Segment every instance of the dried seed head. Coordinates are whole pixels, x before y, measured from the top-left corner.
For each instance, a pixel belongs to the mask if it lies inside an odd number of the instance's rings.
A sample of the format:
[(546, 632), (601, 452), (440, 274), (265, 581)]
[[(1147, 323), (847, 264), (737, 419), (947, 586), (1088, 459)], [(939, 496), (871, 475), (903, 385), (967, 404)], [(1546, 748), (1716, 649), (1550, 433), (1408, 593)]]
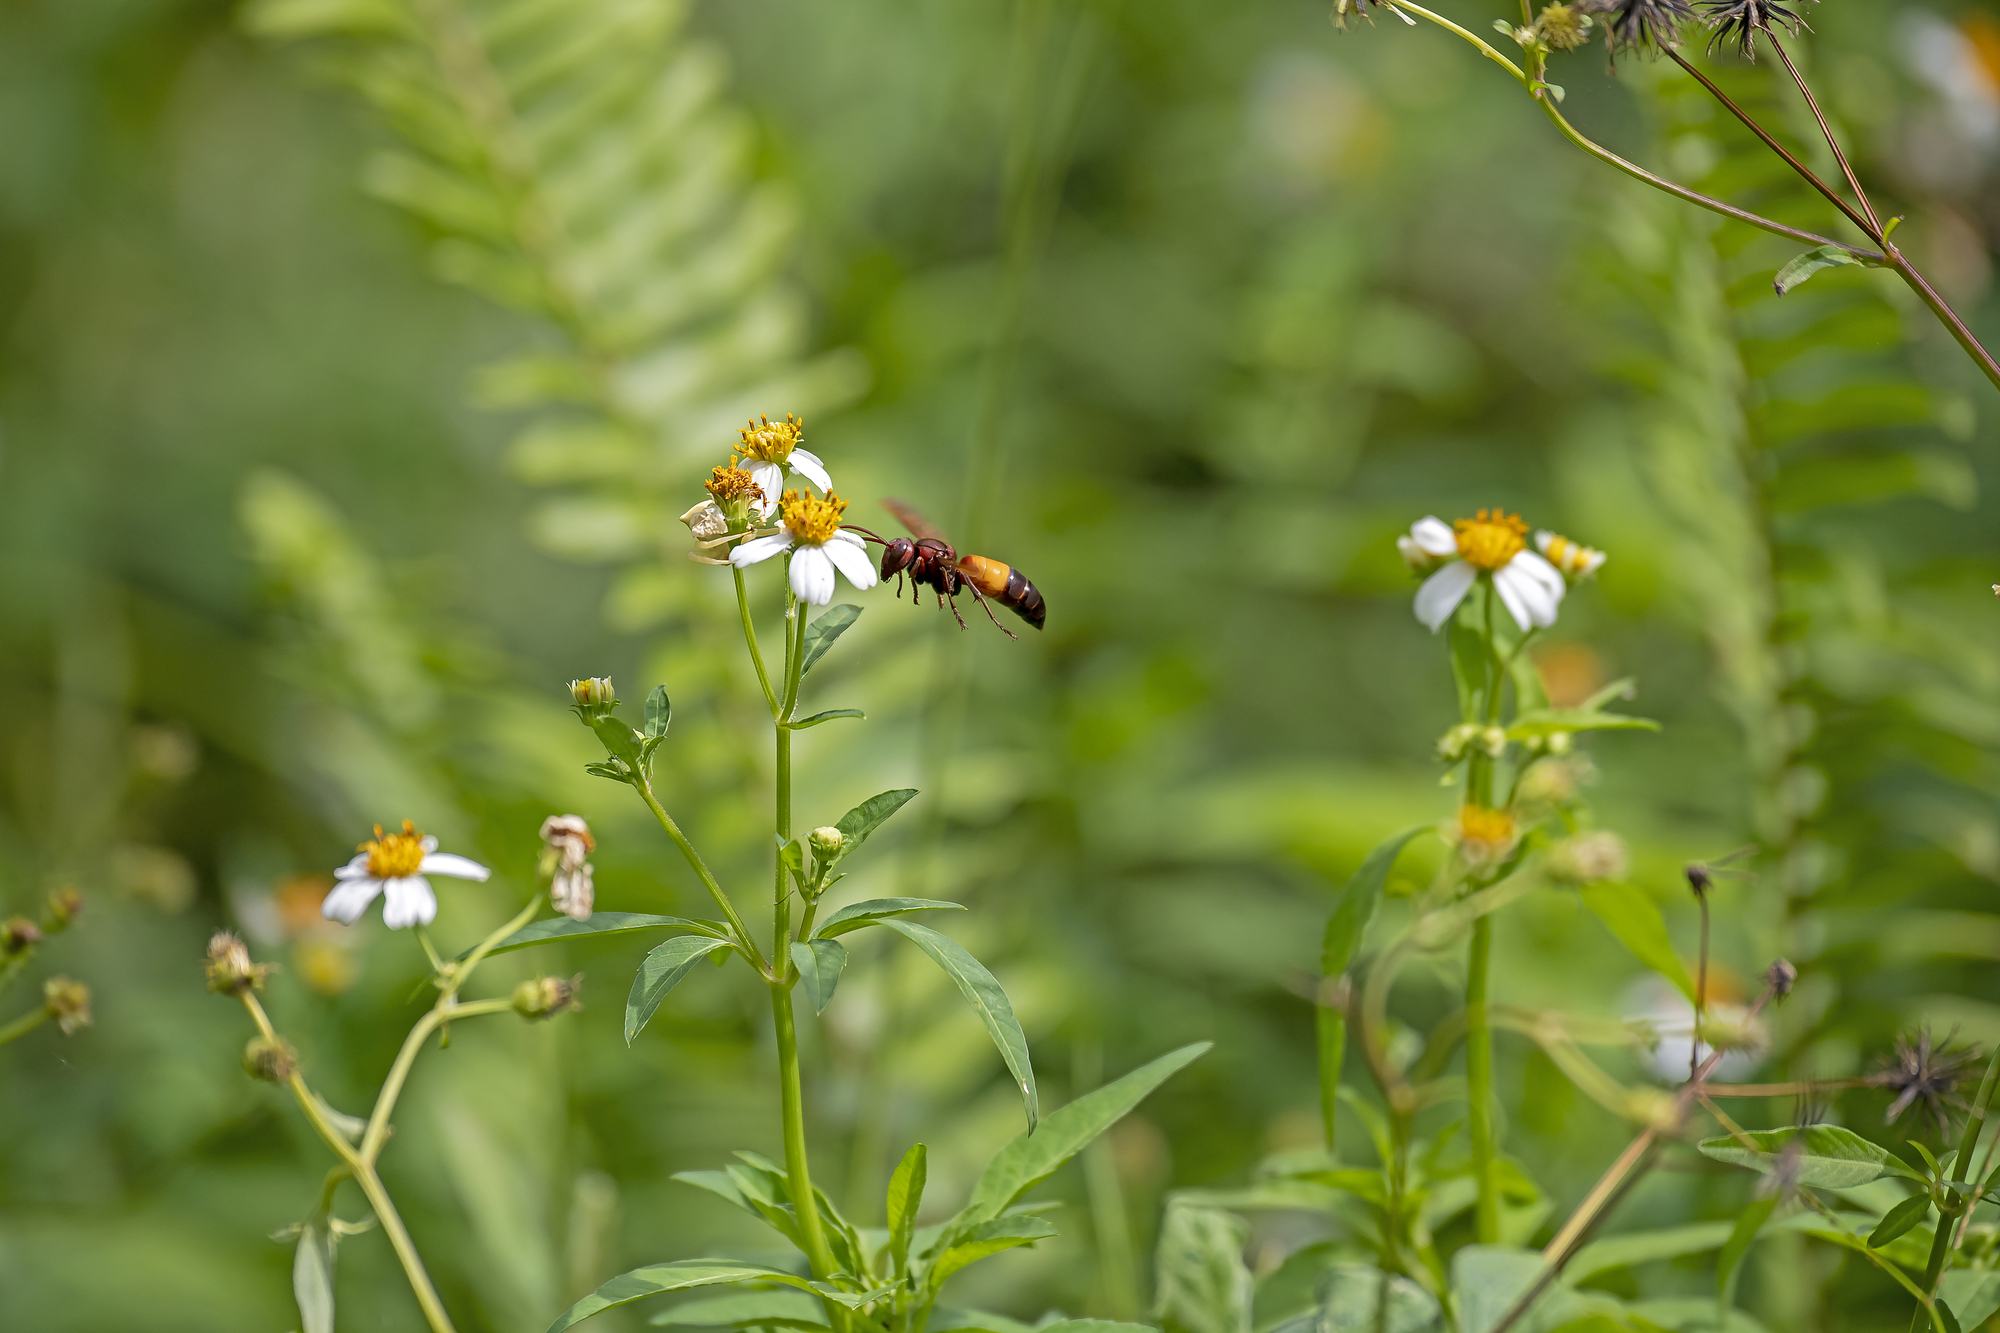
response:
[(245, 1072), (257, 1080), (275, 1083), (284, 1083), (297, 1072), (297, 1054), (287, 1042), (258, 1035), (249, 1040), (243, 1052), (242, 1063)]
[(1691, 890), (1698, 898), (1706, 895), (1713, 887), (1713, 875), (1707, 866), (1697, 863), (1684, 867), (1684, 874)]
[(80, 891), (71, 886), (63, 886), (51, 892), (47, 901), (44, 917), (44, 924), (51, 933), (66, 930), (83, 911), (84, 899)]
[(1700, 18), (1712, 29), (1710, 50), (1732, 45), (1747, 59), (1755, 60), (1757, 36), (1761, 33), (1770, 35), (1774, 41), (1778, 31), (1795, 36), (1808, 26), (1796, 10), (1778, 0), (1698, 0), (1704, 10)]
[(92, 1023), (91, 992), (87, 985), (65, 976), (48, 978), (44, 985), (44, 1007), (64, 1035), (71, 1035)]
[(1567, 52), (1580, 48), (1588, 41), (1593, 22), (1589, 14), (1574, 3), (1554, 3), (1545, 7), (1536, 19), (1535, 32), (1551, 50)]
[(209, 990), (219, 994), (239, 995), (247, 991), (262, 990), (269, 967), (254, 963), (243, 941), (231, 932), (221, 931), (212, 936), (207, 949), (205, 969)]
[(10, 957), (18, 955), (30, 949), (43, 939), (43, 932), (37, 924), (23, 917), (13, 917), (0, 924), (0, 953)]
[(1682, 28), (1695, 14), (1689, 0), (1585, 0), (1584, 7), (1591, 14), (1601, 16), (1608, 46), (1614, 55), (1628, 51), (1657, 51), (1678, 48)]
[(1979, 1059), (1976, 1050), (1935, 1042), (1927, 1028), (1897, 1039), (1890, 1062), (1869, 1080), (1896, 1094), (1885, 1114), (1885, 1123), (1892, 1123), (1913, 1105), (1918, 1105), (1933, 1119), (1941, 1133), (1949, 1129), (1951, 1109), (1963, 1103), (1955, 1089)]
[(1789, 995), (1797, 980), (1797, 968), (1787, 960), (1780, 959), (1773, 962), (1766, 971), (1766, 980), (1774, 999), (1781, 1001)]

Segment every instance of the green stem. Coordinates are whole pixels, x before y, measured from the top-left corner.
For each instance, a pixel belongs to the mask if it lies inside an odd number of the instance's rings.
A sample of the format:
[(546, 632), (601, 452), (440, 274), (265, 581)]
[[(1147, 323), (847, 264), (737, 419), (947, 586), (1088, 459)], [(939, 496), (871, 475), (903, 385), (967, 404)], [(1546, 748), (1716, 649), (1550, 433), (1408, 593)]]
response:
[(0, 1029), (0, 1047), (8, 1044), (34, 1030), (51, 1017), (49, 1009), (44, 1006), (27, 1012)]
[(371, 1167), (379, 1157), (388, 1137), (390, 1118), (415, 1060), (428, 1038), (446, 1023), (459, 1019), (507, 1012), (512, 1007), (509, 999), (497, 998), (459, 1004), (448, 993), (411, 1028), (379, 1092), (356, 1153), (360, 1161)]
[(779, 709), (778, 699), (772, 688), (765, 663), (758, 645), (753, 618), (750, 610), (744, 573), (741, 569), (732, 567), (732, 571), (742, 631), (767, 706), (775, 719)]
[(748, 928), (729, 897), (685, 834), (659, 801), (647, 776), (643, 772), (634, 777), (633, 786), (667, 835), (680, 851), (722, 912), (731, 929), (736, 943), (759, 971), (768, 974), (768, 967)]
[[(1974, 1099), (1970, 1105), (1956, 1155), (1953, 1159), (1952, 1170), (1963, 1174), (1968, 1183), (1973, 1179), (1973, 1161), (2000, 1075), (2000, 1048), (1996, 1048), (1989, 1061)], [(1912, 1316), (1911, 1329), (1917, 1329), (1926, 1317), (1936, 1296), (1957, 1233), (1956, 1218), (1941, 1214), (1928, 1258), (1922, 1287), (1925, 1297)], [(1968, 1213), (1977, 1203), (1976, 1196), (1965, 1199), (1965, 1207)]]
[(837, 1271), (820, 1216), (810, 1174), (804, 1118), (803, 1094), (791, 993), (787, 984), (771, 983), (773, 1017), (778, 1050), (785, 1159), (794, 1206), (814, 1275), (824, 1280)]
[(1493, 1043), (1487, 1001), (1492, 941), (1492, 918), (1490, 914), (1477, 917), (1472, 926), (1466, 989), (1466, 1042), (1468, 1089), (1468, 1127), (1477, 1189), (1476, 1230), (1481, 1244), (1497, 1244), (1500, 1238), (1500, 1199), (1493, 1115)]

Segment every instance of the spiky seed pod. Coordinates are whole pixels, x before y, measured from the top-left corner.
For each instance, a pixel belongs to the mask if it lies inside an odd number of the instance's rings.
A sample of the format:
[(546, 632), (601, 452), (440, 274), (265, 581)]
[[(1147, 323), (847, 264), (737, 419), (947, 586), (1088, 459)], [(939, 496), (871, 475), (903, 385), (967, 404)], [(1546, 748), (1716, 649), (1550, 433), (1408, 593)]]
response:
[(1695, 17), (1690, 0), (1586, 0), (1584, 7), (1587, 12), (1599, 17), (1610, 49), (1614, 55), (1629, 51), (1659, 51), (1678, 47), (1682, 28)]
[(1734, 46), (1745, 59), (1755, 60), (1757, 38), (1760, 33), (1773, 34), (1780, 30), (1794, 37), (1808, 26), (1797, 10), (1778, 0), (1699, 0), (1703, 10), (1700, 19), (1713, 30), (1709, 46), (1711, 51), (1724, 46)]
[(1897, 1039), (1890, 1063), (1874, 1075), (1870, 1081), (1897, 1094), (1885, 1113), (1885, 1123), (1892, 1123), (1914, 1104), (1920, 1106), (1943, 1132), (1949, 1128), (1951, 1109), (1962, 1102), (1955, 1089), (1978, 1060), (1976, 1051), (1935, 1042), (1929, 1030), (1923, 1030)]

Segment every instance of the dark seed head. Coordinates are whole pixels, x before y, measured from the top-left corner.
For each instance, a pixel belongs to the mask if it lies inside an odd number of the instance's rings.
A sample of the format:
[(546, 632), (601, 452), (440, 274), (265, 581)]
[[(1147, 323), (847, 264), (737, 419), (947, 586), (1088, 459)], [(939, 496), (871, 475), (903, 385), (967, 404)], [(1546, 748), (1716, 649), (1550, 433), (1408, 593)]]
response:
[(1698, 897), (1704, 896), (1713, 886), (1713, 875), (1707, 866), (1697, 863), (1685, 866), (1684, 873), (1691, 890)]
[(1955, 1089), (1979, 1058), (1973, 1049), (1935, 1042), (1930, 1032), (1926, 1029), (1897, 1039), (1890, 1062), (1870, 1078), (1872, 1082), (1896, 1094), (1885, 1114), (1885, 1122), (1892, 1123), (1913, 1105), (1920, 1105), (1942, 1132), (1949, 1129), (1949, 1110), (1963, 1103)]
[(1755, 59), (1757, 38), (1760, 33), (1773, 34), (1780, 30), (1793, 37), (1808, 26), (1795, 8), (1778, 0), (1698, 0), (1703, 8), (1702, 21), (1711, 28), (1710, 50), (1732, 45), (1747, 59)]
[(1673, 49), (1679, 45), (1681, 28), (1695, 15), (1690, 0), (1587, 0), (1586, 11), (1600, 18), (1610, 48), (1614, 55), (1620, 52)]

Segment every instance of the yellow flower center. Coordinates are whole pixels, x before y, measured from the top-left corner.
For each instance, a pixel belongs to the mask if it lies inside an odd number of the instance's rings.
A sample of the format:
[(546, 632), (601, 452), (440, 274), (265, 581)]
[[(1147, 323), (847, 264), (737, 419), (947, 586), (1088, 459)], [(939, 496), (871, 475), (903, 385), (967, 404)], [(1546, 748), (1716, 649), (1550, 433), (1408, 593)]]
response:
[(803, 421), (789, 412), (782, 422), (774, 423), (765, 415), (751, 421), (740, 432), (741, 441), (732, 451), (735, 456), (782, 464), (801, 443), (803, 435)]
[(1511, 846), (1515, 837), (1515, 821), (1510, 811), (1490, 809), (1466, 804), (1459, 811), (1459, 828), (1460, 840), (1469, 850), (1490, 852)]
[(1545, 555), (1549, 562), (1565, 575), (1574, 578), (1587, 574), (1599, 553), (1592, 548), (1579, 544), (1559, 535), (1552, 534), (1549, 539)]
[(748, 471), (732, 466), (713, 467), (709, 478), (704, 484), (706, 491), (718, 504), (726, 506), (732, 501), (747, 498), (760, 502), (764, 499), (761, 489), (752, 479)]
[(1517, 516), (1498, 509), (1479, 509), (1473, 518), (1457, 520), (1454, 526), (1459, 556), (1476, 568), (1487, 571), (1496, 571), (1506, 566), (1526, 545), (1527, 525)]
[(410, 820), (405, 820), (399, 833), (385, 834), (380, 824), (374, 826), (375, 838), (360, 845), (359, 850), (367, 855), (366, 868), (371, 876), (384, 879), (403, 878), (417, 874), (425, 855), (422, 836)]
[(783, 525), (798, 544), (820, 545), (830, 540), (838, 529), (848, 502), (830, 492), (823, 498), (796, 491), (786, 491), (781, 500), (780, 511)]

